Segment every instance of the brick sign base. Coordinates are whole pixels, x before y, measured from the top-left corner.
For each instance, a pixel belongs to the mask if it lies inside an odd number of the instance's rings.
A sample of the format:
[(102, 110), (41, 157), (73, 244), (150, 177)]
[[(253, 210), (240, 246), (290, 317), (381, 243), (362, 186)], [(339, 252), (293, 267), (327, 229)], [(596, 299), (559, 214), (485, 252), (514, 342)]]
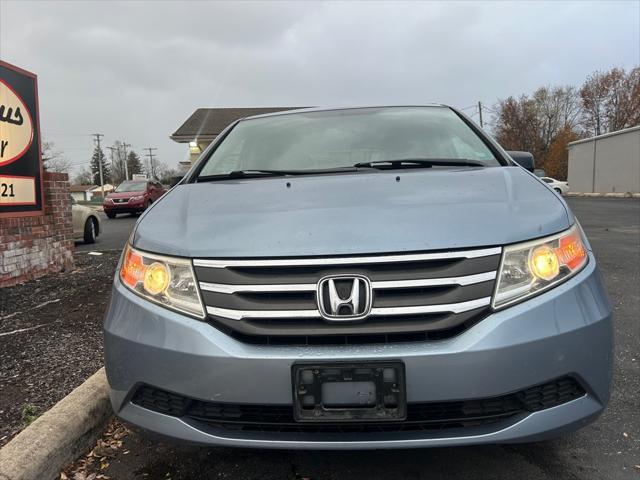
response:
[(0, 288), (24, 282), (51, 273), (63, 271), (74, 267), (73, 254), (74, 247), (68, 174), (45, 172), (43, 179), (45, 198), (45, 215), (10, 218), (0, 218)]

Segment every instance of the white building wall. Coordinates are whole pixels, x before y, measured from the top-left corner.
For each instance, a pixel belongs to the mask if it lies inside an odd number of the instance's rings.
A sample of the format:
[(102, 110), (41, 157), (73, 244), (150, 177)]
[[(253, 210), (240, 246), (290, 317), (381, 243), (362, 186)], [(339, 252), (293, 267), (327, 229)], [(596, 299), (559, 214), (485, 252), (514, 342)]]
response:
[(569, 151), (568, 180), (572, 192), (584, 192), (607, 193), (611, 192), (622, 193), (631, 192), (640, 193), (640, 126), (570, 143), (568, 147)]

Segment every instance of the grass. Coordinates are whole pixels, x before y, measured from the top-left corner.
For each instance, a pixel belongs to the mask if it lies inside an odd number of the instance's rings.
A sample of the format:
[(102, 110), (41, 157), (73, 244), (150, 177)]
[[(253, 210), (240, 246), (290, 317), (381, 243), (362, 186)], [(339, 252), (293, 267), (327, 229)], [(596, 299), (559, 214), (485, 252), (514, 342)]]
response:
[(39, 417), (40, 413), (38, 407), (32, 404), (28, 403), (22, 407), (21, 412), (21, 416), (24, 426), (26, 427), (28, 426)]

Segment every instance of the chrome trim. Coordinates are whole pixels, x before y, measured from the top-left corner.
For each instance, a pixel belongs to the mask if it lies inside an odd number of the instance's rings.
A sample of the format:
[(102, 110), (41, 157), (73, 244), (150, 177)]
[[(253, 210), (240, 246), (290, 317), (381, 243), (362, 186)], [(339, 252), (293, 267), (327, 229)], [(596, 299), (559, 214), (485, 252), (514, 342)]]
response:
[(317, 284), (275, 284), (253, 285), (246, 285), (224, 284), (200, 282), (200, 289), (206, 291), (228, 294), (233, 294), (237, 292), (293, 292), (316, 291)]
[[(483, 282), (495, 279), (497, 275), (496, 271), (464, 276), (409, 280), (379, 281), (372, 281), (371, 283), (373, 290), (380, 289), (411, 288), (417, 287), (457, 285), (464, 286)], [(201, 290), (227, 294), (233, 294), (237, 292), (305, 292), (317, 291), (317, 283), (309, 284), (279, 284), (247, 285), (223, 284), (216, 283), (200, 282), (200, 288)]]
[[(360, 275), (329, 275), (322, 278), (318, 281), (316, 298), (320, 313), (323, 318), (328, 321), (352, 321), (364, 319), (369, 316), (372, 306), (373, 296), (371, 282), (366, 276)], [(352, 285), (348, 298), (344, 299), (340, 296), (334, 281), (339, 279), (348, 279), (352, 281)], [(342, 305), (350, 306), (354, 314), (348, 315), (341, 315), (339, 312)], [(326, 283), (328, 290), (327, 292), (331, 310), (330, 312), (326, 311), (324, 286)], [(362, 309), (360, 309), (360, 290), (361, 286), (364, 291), (364, 304)]]
[(401, 307), (384, 307), (374, 308), (370, 311), (372, 316), (381, 315), (391, 316), (396, 315), (406, 315), (426, 313), (445, 313), (449, 312), (454, 313), (461, 313), (481, 307), (490, 305), (491, 297), (485, 297), (480, 299), (451, 304), (429, 305)]
[[(461, 313), (478, 308), (489, 305), (491, 301), (491, 297), (485, 297), (480, 299), (470, 301), (451, 304), (399, 307), (384, 307), (372, 308), (369, 316), (385, 316), (406, 315), (426, 313)], [(243, 320), (247, 318), (261, 319), (266, 318), (321, 318), (320, 311), (314, 310), (237, 310), (214, 307), (207, 306), (207, 312), (211, 315), (218, 316), (235, 320)]]
[(218, 316), (234, 320), (242, 320), (246, 318), (321, 318), (320, 314), (318, 310), (257, 310), (253, 311), (228, 309), (216, 307), (207, 306), (207, 312), (212, 315)]
[(382, 289), (405, 288), (432, 286), (438, 286), (457, 285), (464, 286), (483, 282), (496, 279), (497, 271), (492, 271), (478, 274), (474, 274), (466, 276), (426, 279), (406, 280), (384, 281), (376, 281), (372, 282), (373, 289)]
[(492, 247), (483, 249), (415, 254), (404, 254), (356, 257), (334, 257), (312, 258), (274, 259), (245, 259), (241, 260), (231, 259), (193, 259), (193, 266), (214, 268), (243, 267), (299, 266), (334, 265), (349, 265), (379, 263), (409, 262), (431, 260), (459, 258), (476, 258), (501, 254), (502, 247)]

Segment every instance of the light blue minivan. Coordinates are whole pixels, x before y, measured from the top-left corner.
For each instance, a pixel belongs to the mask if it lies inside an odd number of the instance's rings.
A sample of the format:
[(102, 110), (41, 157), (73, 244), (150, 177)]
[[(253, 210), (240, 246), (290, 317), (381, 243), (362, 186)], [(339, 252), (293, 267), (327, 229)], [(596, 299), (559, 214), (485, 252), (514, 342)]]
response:
[(462, 113), (444, 105), (293, 110), (248, 118), (233, 123), (209, 146), (181, 182), (147, 210), (137, 223), (119, 265), (105, 322), (105, 360), (113, 407), (119, 418), (157, 435), (207, 445), (300, 449), (396, 448), (540, 441), (577, 429), (596, 419), (609, 401), (612, 358), (612, 311), (593, 252), (577, 220), (560, 196), (517, 163), (491, 138)]

